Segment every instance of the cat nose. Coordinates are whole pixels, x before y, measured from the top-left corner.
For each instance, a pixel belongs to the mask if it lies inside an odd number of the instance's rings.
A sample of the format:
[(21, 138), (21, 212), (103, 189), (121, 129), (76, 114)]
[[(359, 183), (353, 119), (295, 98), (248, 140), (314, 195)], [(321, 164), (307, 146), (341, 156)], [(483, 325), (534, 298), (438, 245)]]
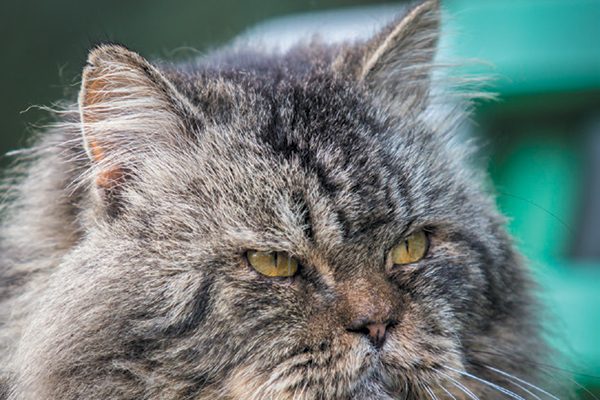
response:
[(376, 322), (369, 320), (360, 320), (352, 323), (347, 327), (347, 330), (355, 333), (367, 335), (369, 339), (375, 348), (380, 349), (384, 345), (386, 337), (386, 331), (391, 324), (392, 326), (392, 321), (380, 322)]
[(366, 336), (375, 348), (380, 349), (384, 345), (390, 326), (394, 324), (399, 307), (398, 296), (393, 287), (387, 279), (377, 274), (347, 280), (340, 284), (339, 289), (341, 295), (340, 308), (340, 315), (343, 326), (349, 332)]

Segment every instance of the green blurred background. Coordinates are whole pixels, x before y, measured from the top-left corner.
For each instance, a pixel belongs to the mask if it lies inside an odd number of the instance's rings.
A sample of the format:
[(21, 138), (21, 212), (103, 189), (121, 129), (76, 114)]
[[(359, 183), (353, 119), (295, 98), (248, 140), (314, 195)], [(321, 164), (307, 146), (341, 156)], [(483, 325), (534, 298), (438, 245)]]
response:
[[(509, 227), (542, 286), (542, 297), (551, 316), (551, 340), (571, 360), (548, 370), (559, 379), (565, 377), (574, 381), (582, 398), (594, 398), (591, 392), (600, 393), (600, 0), (445, 0), (444, 51), (459, 59), (475, 59), (486, 62), (472, 65), (467, 72), (493, 74), (496, 78), (489, 90), (499, 94), (499, 101), (479, 105), (467, 133), (475, 136), (482, 145), (482, 159), (489, 170), (497, 192), (499, 206), (509, 218)], [(405, 4), (362, 0), (287, 0), (202, 2), (198, 1), (116, 1), (34, 0), (14, 2), (3, 1), (0, 5), (0, 39), (2, 46), (0, 69), (0, 121), (0, 155), (25, 145), (35, 126), (48, 120), (48, 115), (31, 105), (50, 105), (77, 92), (79, 75), (89, 47), (95, 43), (108, 40), (122, 43), (148, 57), (179, 58), (195, 57), (231, 40), (239, 34), (266, 20), (303, 13), (301, 18), (287, 18), (278, 24), (267, 23), (272, 32), (310, 21), (324, 23), (368, 15), (372, 19), (400, 8)], [(335, 17), (336, 12), (350, 9), (351, 13)], [(3, 156), (0, 166), (6, 166), (9, 160)]]

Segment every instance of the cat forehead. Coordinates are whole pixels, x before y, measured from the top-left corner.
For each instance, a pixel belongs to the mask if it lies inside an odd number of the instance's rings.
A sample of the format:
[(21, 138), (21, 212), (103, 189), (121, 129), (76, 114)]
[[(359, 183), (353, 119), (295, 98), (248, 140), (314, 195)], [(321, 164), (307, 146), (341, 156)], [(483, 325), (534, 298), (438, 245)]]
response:
[(293, 72), (279, 64), (265, 70), (255, 70), (238, 67), (223, 69), (204, 69), (188, 70), (184, 73), (167, 71), (168, 75), (174, 82), (198, 107), (199, 113), (219, 122), (227, 122), (226, 116), (236, 116), (248, 124), (263, 122), (268, 116), (283, 121), (293, 116), (295, 121), (309, 127), (314, 127), (311, 121), (318, 121), (320, 125), (327, 124), (331, 127), (336, 124), (345, 125), (352, 124), (356, 126), (360, 123), (371, 125), (376, 121), (374, 108), (369, 95), (359, 83), (342, 77), (330, 70), (318, 67), (308, 67), (300, 72)]
[[(245, 208), (248, 212), (246, 217), (257, 218), (258, 213), (264, 213), (266, 225), (273, 222), (274, 205), (281, 205), (284, 197), (292, 204), (300, 197), (310, 208), (323, 196), (329, 199), (331, 206), (328, 211), (342, 221), (348, 237), (410, 214), (409, 204), (421, 210), (429, 209), (433, 197), (446, 204), (453, 199), (445, 199), (444, 192), (455, 184), (448, 157), (436, 143), (436, 136), (414, 117), (394, 118), (377, 108), (369, 94), (356, 83), (318, 66), (287, 74), (276, 64), (264, 70), (245, 70), (238, 67), (179, 71), (169, 77), (207, 118), (199, 124), (196, 139), (200, 152), (190, 159), (178, 157), (172, 161), (183, 175), (195, 177), (193, 184), (201, 192), (208, 188), (218, 198), (227, 199), (232, 208)], [(227, 206), (221, 200), (219, 207)]]
[[(404, 117), (401, 124), (375, 105), (371, 95), (355, 81), (345, 79), (326, 69), (320, 68), (309, 68), (299, 73), (285, 75), (286, 69), (278, 69), (274, 67), (265, 71), (245, 70), (236, 68), (221, 70), (196, 71), (175, 77), (175, 81), (195, 104), (203, 118), (196, 133), (198, 142), (208, 141), (222, 142), (229, 146), (233, 144), (240, 146), (258, 145), (268, 147), (279, 153), (300, 152), (308, 156), (308, 152), (318, 152), (320, 156), (343, 151), (351, 155), (357, 152), (375, 154), (382, 152), (381, 145), (388, 146), (388, 141), (402, 141), (406, 131), (423, 130), (416, 118)], [(207, 131), (218, 131), (221, 137), (212, 137)], [(424, 137), (418, 140), (428, 140)]]
[[(435, 164), (429, 173), (425, 164), (430, 163), (428, 152), (443, 160), (447, 155), (439, 151), (434, 134), (416, 118), (405, 117), (400, 119), (387, 115), (373, 104), (372, 98), (355, 82), (342, 79), (329, 71), (316, 67), (297, 74), (283, 75), (281, 70), (271, 69), (263, 74), (234, 68), (226, 70), (192, 72), (176, 78), (175, 82), (182, 87), (198, 108), (208, 114), (206, 125), (200, 125), (197, 134), (197, 141), (204, 155), (209, 157), (212, 164), (240, 164), (244, 167), (236, 169), (238, 175), (255, 175), (298, 172), (298, 165), (302, 176), (308, 171), (318, 176), (320, 183), (332, 191), (342, 187), (326, 177), (331, 174), (348, 185), (378, 185), (381, 189), (397, 176), (421, 165), (419, 173), (414, 176), (422, 179), (431, 173), (432, 177), (445, 175), (444, 170), (436, 171)], [(281, 162), (292, 164), (290, 171), (281, 170)]]

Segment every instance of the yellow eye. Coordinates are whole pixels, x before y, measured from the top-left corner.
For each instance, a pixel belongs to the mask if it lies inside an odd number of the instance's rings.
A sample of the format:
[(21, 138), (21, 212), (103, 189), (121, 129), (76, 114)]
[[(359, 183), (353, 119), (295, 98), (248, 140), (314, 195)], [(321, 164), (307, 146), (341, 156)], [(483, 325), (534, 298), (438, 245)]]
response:
[(251, 266), (258, 272), (268, 277), (290, 277), (295, 275), (298, 270), (298, 261), (284, 252), (270, 252), (249, 250), (247, 253), (247, 258)]
[(429, 239), (427, 235), (424, 231), (420, 230), (407, 237), (400, 243), (393, 247), (391, 251), (391, 257), (393, 264), (400, 265), (413, 263), (422, 259), (427, 253), (429, 245)]

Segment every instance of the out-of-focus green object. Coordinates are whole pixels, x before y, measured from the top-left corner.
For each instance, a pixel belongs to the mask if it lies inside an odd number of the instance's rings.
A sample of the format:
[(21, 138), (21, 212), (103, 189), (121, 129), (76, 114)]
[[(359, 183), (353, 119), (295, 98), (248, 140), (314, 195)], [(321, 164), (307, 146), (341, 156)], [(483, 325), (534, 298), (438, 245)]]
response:
[[(500, 102), (480, 106), (477, 120), (492, 148), (491, 171), (498, 195), (499, 206), (510, 219), (509, 226), (543, 288), (543, 298), (557, 327), (552, 333), (561, 332), (553, 341), (574, 361), (564, 369), (576, 371), (575, 379), (590, 387), (600, 387), (600, 381), (585, 374), (600, 376), (600, 259), (582, 261), (573, 254), (579, 225), (587, 216), (582, 214), (587, 176), (600, 171), (587, 171), (586, 152), (590, 137), (600, 135), (600, 130), (590, 133), (588, 122), (600, 116), (600, 0), (448, 0), (443, 3), (448, 13), (446, 29), (451, 39), (448, 48), (454, 58), (486, 61), (490, 64), (474, 63), (467, 68), (469, 73), (483, 73), (494, 77), (491, 90), (499, 94)], [(600, 224), (595, 242), (600, 247)]]
[(442, 3), (451, 13), (450, 25), (458, 27), (454, 33), (458, 39), (452, 46), (452, 51), (470, 58), (476, 58), (494, 65), (501, 78), (496, 89), (503, 95), (528, 95), (542, 92), (587, 90), (600, 88), (600, 0), (449, 0)]

